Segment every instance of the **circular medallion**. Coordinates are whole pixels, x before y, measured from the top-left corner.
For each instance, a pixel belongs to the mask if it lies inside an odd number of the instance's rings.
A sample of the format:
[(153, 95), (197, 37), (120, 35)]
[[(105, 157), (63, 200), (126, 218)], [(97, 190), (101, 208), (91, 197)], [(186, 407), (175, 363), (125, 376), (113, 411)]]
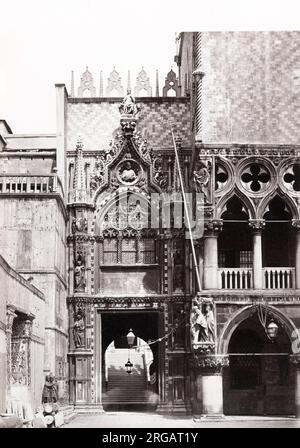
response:
[(140, 177), (141, 169), (139, 165), (135, 160), (130, 159), (128, 160), (122, 161), (119, 165), (117, 169), (117, 175), (118, 179), (122, 184), (129, 185), (133, 185), (138, 181)]

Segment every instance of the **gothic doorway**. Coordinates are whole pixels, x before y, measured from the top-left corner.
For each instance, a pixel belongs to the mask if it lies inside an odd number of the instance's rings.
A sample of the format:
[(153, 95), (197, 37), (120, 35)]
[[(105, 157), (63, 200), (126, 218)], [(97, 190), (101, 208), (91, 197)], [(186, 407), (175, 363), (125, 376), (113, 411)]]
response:
[(295, 372), (289, 361), (289, 355), (291, 351), (291, 343), (283, 328), (279, 327), (278, 335), (274, 343), (269, 340), (258, 318), (257, 312), (253, 314), (236, 328), (231, 337), (228, 348), (229, 360), (229, 368), (224, 371), (224, 413), (228, 415), (292, 415), (295, 411), (294, 406)]
[[(164, 381), (163, 344), (156, 342), (163, 334), (162, 319), (162, 312), (138, 310), (134, 311), (101, 311), (100, 315), (101, 323), (101, 337), (102, 345), (96, 349), (101, 351), (101, 357), (96, 367), (96, 374), (101, 392), (101, 401), (105, 411), (154, 411), (159, 403)], [(135, 336), (131, 349), (129, 348), (126, 336), (131, 329)], [(130, 374), (126, 373), (129, 367), (124, 365), (129, 361), (132, 365)]]

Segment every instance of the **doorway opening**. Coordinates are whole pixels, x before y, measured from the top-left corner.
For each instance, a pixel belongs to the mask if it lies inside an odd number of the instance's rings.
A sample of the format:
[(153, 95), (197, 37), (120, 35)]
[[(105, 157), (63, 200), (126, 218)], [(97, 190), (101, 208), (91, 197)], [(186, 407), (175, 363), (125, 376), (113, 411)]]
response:
[[(154, 411), (159, 403), (159, 393), (162, 367), (159, 345), (156, 341), (159, 337), (159, 312), (133, 312), (122, 311), (102, 313), (102, 403), (105, 411)], [(127, 335), (130, 330), (134, 333), (134, 339), (129, 346)]]

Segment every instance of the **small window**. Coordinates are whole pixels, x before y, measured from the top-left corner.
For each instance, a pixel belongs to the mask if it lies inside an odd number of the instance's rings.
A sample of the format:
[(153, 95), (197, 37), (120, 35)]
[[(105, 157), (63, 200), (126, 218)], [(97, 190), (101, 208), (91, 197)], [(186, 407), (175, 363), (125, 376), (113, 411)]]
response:
[(117, 255), (118, 243), (117, 239), (104, 239), (103, 246), (104, 265), (105, 264), (115, 264), (118, 262)]

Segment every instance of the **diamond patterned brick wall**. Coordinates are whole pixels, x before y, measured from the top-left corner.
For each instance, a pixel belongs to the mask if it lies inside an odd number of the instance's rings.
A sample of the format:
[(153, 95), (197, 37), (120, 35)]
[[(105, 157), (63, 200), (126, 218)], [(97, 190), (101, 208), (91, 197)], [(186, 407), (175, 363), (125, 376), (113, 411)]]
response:
[[(78, 136), (81, 136), (85, 150), (107, 149), (114, 134), (119, 129), (120, 115), (118, 108), (121, 100), (95, 100), (91, 101), (70, 99), (68, 104), (67, 115), (67, 150), (75, 149)], [(182, 147), (191, 148), (191, 130), (190, 107), (189, 101), (185, 98), (164, 98), (154, 99), (150, 98), (145, 101), (138, 99), (138, 103), (143, 107), (138, 116), (137, 128), (148, 141), (150, 147), (154, 149), (165, 149), (173, 147), (170, 129), (171, 124), (175, 126), (179, 133), (182, 139)]]
[(289, 143), (298, 143), (300, 138), (300, 32), (204, 32), (202, 36), (202, 58), (204, 75), (203, 84), (203, 142)]

